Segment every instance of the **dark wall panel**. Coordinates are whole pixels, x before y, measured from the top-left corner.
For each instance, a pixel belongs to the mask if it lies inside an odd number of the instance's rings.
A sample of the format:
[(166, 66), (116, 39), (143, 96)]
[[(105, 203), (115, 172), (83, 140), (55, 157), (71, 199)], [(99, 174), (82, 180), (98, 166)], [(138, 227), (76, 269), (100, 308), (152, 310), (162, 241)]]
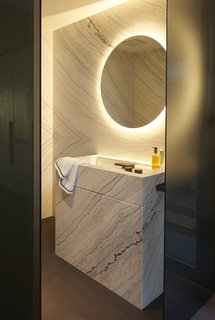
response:
[(215, 30), (214, 26), (215, 14), (213, 1), (207, 0), (168, 0), (168, 7), (167, 89), (167, 134), (166, 141), (167, 145), (166, 192), (165, 248), (165, 319), (170, 320), (174, 316), (174, 320), (190, 319), (195, 312), (207, 299), (214, 288), (214, 218), (215, 208), (213, 183), (215, 179), (214, 156), (214, 144), (215, 140), (214, 121), (215, 108), (214, 99), (214, 64), (215, 60), (214, 53)]
[[(39, 8), (39, 0), (37, 4), (32, 0), (24, 1), (10, 1), (10, 6), (0, 1), (0, 124), (0, 242), (1, 252), (0, 275), (0, 292), (1, 318), (10, 320), (17, 319), (28, 320), (35, 319), (36, 311), (39, 307), (38, 288), (35, 292), (35, 283), (39, 281), (38, 274), (39, 265), (38, 256), (35, 261), (35, 253), (39, 251), (39, 237), (35, 243), (35, 222), (38, 233), (39, 210), (35, 211), (35, 197), (39, 190), (39, 186), (35, 187), (34, 171), (36, 166), (38, 176), (40, 168), (38, 150), (36, 156), (34, 142), (36, 134), (39, 138), (39, 123), (34, 121), (36, 107), (39, 115), (39, 104), (35, 105), (35, 95), (39, 95), (39, 77), (35, 78), (35, 70), (40, 69), (39, 58), (35, 53), (40, 51), (38, 41), (35, 37), (35, 19), (40, 19)], [(37, 35), (39, 35), (39, 24), (37, 24)], [(37, 281), (34, 280), (37, 274)], [(35, 61), (37, 65), (35, 69)]]

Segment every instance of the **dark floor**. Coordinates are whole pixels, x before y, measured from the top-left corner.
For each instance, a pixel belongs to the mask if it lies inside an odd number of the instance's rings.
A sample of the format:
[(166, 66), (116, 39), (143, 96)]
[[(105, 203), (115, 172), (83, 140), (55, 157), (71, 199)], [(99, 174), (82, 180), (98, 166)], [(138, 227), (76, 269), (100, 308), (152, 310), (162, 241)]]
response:
[(193, 320), (215, 320), (215, 294), (199, 311), (192, 319)]
[(152, 305), (143, 311), (141, 311), (118, 296), (85, 275), (61, 259), (54, 255), (54, 218), (48, 218), (42, 221), (42, 320), (141, 320), (162, 320), (163, 306), (162, 298), (158, 298)]
[[(194, 315), (199, 311), (202, 306), (206, 304), (211, 297), (213, 292), (207, 290), (188, 280), (166, 270), (165, 275), (165, 320), (188, 320), (193, 319)], [(208, 320), (205, 316), (204, 320)], [(212, 319), (215, 320), (215, 317)]]

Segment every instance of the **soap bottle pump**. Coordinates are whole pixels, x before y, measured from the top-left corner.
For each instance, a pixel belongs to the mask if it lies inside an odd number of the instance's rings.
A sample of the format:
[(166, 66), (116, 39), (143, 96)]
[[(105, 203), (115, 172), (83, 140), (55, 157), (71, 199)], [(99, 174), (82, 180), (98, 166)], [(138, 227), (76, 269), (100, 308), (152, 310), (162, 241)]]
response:
[(152, 156), (152, 169), (157, 170), (158, 168), (159, 170), (161, 166), (160, 165), (160, 156), (158, 154), (158, 149), (157, 147), (153, 147), (154, 151), (154, 154)]

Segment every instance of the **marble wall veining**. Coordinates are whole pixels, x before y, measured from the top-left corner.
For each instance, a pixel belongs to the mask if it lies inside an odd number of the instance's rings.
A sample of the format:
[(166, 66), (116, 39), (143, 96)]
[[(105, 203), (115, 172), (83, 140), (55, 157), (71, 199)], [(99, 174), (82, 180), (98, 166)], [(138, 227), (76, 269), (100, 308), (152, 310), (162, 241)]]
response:
[(100, 89), (102, 71), (107, 58), (115, 46), (128, 37), (141, 34), (151, 36), (165, 45), (166, 29), (165, 21), (166, 17), (165, 0), (132, 0), (118, 6), (82, 20), (54, 32), (54, 159), (63, 156), (77, 156), (89, 154), (98, 154), (145, 161), (150, 161), (153, 146), (163, 147), (164, 143), (165, 125), (165, 113), (163, 112), (159, 119), (151, 124), (139, 129), (126, 129), (113, 122), (107, 114), (103, 105)]
[(164, 173), (160, 173), (143, 177), (133, 174), (127, 174), (91, 166), (80, 166), (75, 188), (72, 195), (65, 194), (59, 187), (56, 191), (56, 234), (55, 251), (57, 255), (87, 275), (111, 290), (140, 309), (144, 308), (160, 295), (163, 291), (164, 213), (164, 200), (163, 193), (156, 191), (156, 185), (164, 181)]
[[(100, 78), (106, 59), (113, 47), (126, 38), (140, 32), (153, 35), (165, 44), (165, 0), (156, 0), (129, 0), (128, 2), (70, 25), (55, 32), (55, 74), (54, 87), (55, 95), (53, 104), (53, 29), (48, 29), (43, 22), (42, 37), (42, 214), (43, 218), (53, 214), (53, 160), (62, 155), (79, 155), (93, 153), (99, 153), (143, 160), (150, 159), (152, 145), (164, 146), (164, 113), (159, 122), (151, 128), (147, 127), (137, 131), (124, 130), (110, 120), (104, 110), (100, 94)], [(53, 107), (54, 109), (54, 129), (53, 126)], [(71, 14), (70, 21), (76, 17)], [(89, 69), (93, 69), (90, 78)], [(89, 35), (89, 42), (85, 37)]]
[(65, 26), (84, 19), (90, 15), (95, 14), (121, 4), (127, 0), (80, 0), (67, 1), (65, 6), (65, 2), (53, 1), (42, 1), (42, 47), (41, 45), (42, 53), (42, 219), (52, 215), (53, 215), (53, 137), (53, 61), (53, 31)]

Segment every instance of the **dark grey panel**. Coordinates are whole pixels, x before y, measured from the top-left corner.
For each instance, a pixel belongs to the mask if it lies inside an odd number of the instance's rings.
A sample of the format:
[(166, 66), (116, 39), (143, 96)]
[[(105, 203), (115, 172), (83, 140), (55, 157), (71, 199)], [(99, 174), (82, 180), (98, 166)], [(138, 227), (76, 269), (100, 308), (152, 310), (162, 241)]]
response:
[[(28, 320), (40, 318), (34, 316), (39, 306), (39, 287), (35, 291), (35, 282), (39, 283), (39, 262), (38, 258), (39, 246), (39, 237), (35, 242), (35, 222), (37, 222), (37, 232), (39, 232), (39, 210), (35, 211), (34, 206), (35, 201), (39, 202), (39, 185), (35, 185), (34, 173), (36, 167), (39, 176), (40, 161), (39, 151), (34, 142), (40, 134), (39, 121), (35, 122), (34, 107), (40, 115), (39, 103), (35, 101), (35, 96), (39, 96), (39, 77), (35, 78), (35, 69), (40, 70), (39, 55), (39, 41), (35, 42), (34, 21), (40, 19), (39, 6), (39, 1), (15, 1), (8, 6), (0, 1), (0, 36), (1, 40), (0, 47), (0, 222), (1, 229), (0, 238), (1, 255), (0, 272), (0, 283), (1, 319), (19, 319)], [(37, 251), (37, 259), (34, 258)], [(39, 34), (39, 23), (37, 33)]]
[[(214, 3), (209, 0), (168, 0), (168, 7), (167, 91), (167, 134), (166, 141), (167, 145), (166, 192), (165, 249), (165, 268), (166, 272), (165, 287), (165, 319), (173, 319), (170, 310), (178, 310), (178, 300), (184, 301), (184, 310), (180, 305), (180, 312), (176, 312), (173, 320), (182, 319), (183, 310), (183, 320), (189, 319), (192, 315), (202, 304), (214, 288), (214, 217), (215, 205), (213, 193), (213, 182), (215, 178), (215, 170), (212, 164), (215, 160), (213, 147), (215, 139), (214, 114), (215, 110), (214, 99), (214, 78), (215, 64), (214, 47), (215, 31), (214, 24), (215, 16)], [(179, 278), (188, 283), (181, 290)], [(206, 293), (201, 295), (196, 294), (198, 286)], [(178, 279), (173, 281), (174, 275)]]

